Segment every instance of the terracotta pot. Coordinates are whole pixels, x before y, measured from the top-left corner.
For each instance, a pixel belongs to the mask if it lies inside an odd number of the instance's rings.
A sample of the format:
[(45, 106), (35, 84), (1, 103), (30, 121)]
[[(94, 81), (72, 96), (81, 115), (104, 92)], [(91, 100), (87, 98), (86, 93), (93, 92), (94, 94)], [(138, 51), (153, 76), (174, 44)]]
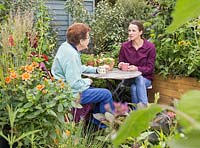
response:
[(94, 68), (95, 62), (93, 61), (88, 61), (86, 65), (89, 66), (93, 66)]

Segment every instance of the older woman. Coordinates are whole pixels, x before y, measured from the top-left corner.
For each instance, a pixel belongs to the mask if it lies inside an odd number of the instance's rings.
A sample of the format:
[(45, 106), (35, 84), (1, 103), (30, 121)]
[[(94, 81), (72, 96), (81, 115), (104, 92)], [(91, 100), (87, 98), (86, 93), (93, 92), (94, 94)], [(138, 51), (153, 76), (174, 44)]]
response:
[[(92, 84), (92, 80), (88, 78), (82, 78), (81, 76), (83, 72), (94, 73), (96, 73), (98, 68), (89, 66), (82, 65), (80, 55), (80, 51), (81, 51), (88, 48), (89, 40), (90, 40), (89, 33), (90, 29), (86, 24), (80, 23), (75, 23), (70, 26), (69, 27), (66, 33), (67, 39), (67, 41), (63, 43), (62, 44), (59, 48), (54, 59), (51, 71), (55, 79), (60, 80), (60, 79), (69, 84), (75, 97), (80, 94), (80, 103), (83, 104), (96, 104), (94, 113), (95, 112), (105, 113), (105, 105), (108, 104), (110, 105), (111, 109), (113, 109), (113, 101), (111, 92), (109, 90), (102, 88), (91, 88), (90, 85)], [(94, 119), (95, 123), (99, 123), (95, 120)], [(103, 127), (103, 125), (100, 126)]]
[(135, 20), (131, 22), (130, 23), (128, 29), (128, 35), (129, 41), (122, 43), (119, 55), (119, 61), (118, 68), (122, 68), (123, 63), (127, 63), (129, 64), (128, 69), (130, 71), (136, 71), (138, 70), (142, 72), (142, 76), (129, 80), (125, 81), (131, 85), (131, 96), (132, 102), (139, 105), (145, 107), (148, 103), (147, 92), (146, 88), (150, 86), (153, 79), (154, 66), (155, 64), (156, 52), (154, 44), (153, 44), (142, 37), (144, 30), (143, 24), (139, 21)]

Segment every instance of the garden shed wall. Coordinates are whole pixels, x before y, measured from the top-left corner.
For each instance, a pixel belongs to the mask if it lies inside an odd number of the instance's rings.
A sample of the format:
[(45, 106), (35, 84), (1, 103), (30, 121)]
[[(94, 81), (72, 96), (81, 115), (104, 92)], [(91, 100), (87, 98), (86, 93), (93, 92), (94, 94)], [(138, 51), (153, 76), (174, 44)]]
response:
[[(66, 40), (66, 34), (65, 36), (66, 30), (70, 24), (72, 24), (73, 21), (70, 15), (66, 13), (64, 3), (65, 5), (66, 0), (48, 0), (46, 4), (49, 9), (50, 15), (52, 16), (53, 20), (52, 24), (53, 24), (54, 29), (58, 32), (58, 43), (59, 45)], [(84, 4), (87, 10), (91, 13), (93, 13), (95, 8), (95, 0), (84, 0)]]

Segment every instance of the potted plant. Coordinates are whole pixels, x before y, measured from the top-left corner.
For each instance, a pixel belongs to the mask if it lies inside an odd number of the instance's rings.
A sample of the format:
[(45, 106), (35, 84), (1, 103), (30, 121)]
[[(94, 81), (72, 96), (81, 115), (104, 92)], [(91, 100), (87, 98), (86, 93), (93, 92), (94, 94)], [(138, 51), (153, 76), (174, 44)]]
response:
[(108, 70), (112, 70), (114, 66), (115, 62), (116, 61), (112, 58), (108, 57), (107, 58), (103, 57), (104, 58), (98, 58), (96, 62), (98, 66), (107, 65), (111, 68)]
[(91, 66), (95, 66), (95, 56), (92, 54), (82, 54), (81, 56), (81, 60), (84, 65)]

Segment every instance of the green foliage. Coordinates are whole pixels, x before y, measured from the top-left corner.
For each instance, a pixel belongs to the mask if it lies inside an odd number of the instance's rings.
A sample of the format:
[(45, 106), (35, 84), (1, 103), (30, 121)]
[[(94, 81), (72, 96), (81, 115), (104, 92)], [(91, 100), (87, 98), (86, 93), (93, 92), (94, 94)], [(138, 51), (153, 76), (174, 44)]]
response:
[[(66, 0), (65, 4), (65, 8), (68, 13), (69, 11), (71, 18), (72, 16), (73, 22), (78, 22), (87, 23), (85, 22), (89, 23), (89, 21), (91, 21), (92, 14), (89, 13), (86, 9), (84, 5), (84, 0)], [(77, 17), (78, 16), (80, 17)]]
[[(10, 113), (5, 109), (7, 105), (12, 105), (12, 107), (17, 109), (17, 112), (15, 120), (15, 126), (14, 126), (15, 132), (15, 136), (18, 137), (24, 133), (28, 133), (30, 131), (34, 131), (40, 129), (41, 131), (37, 133), (34, 141), (37, 146), (47, 146), (54, 145), (53, 140), (57, 139), (61, 143), (67, 138), (62, 136), (64, 135), (59, 135), (54, 131), (58, 130), (64, 133), (66, 126), (64, 116), (67, 113), (71, 110), (74, 98), (73, 98), (70, 87), (61, 81), (56, 81), (42, 77), (46, 74), (38, 68), (38, 63), (33, 62), (32, 64), (17, 68), (9, 70), (7, 77), (5, 77), (5, 85), (0, 85), (0, 113), (3, 118), (1, 120), (2, 128), (6, 123), (12, 127), (13, 125), (10, 125), (8, 118)], [(26, 137), (20, 141), (20, 144), (25, 145), (30, 145), (31, 143), (30, 137)], [(11, 134), (9, 131), (7, 135)]]
[(30, 131), (26, 133), (23, 133), (21, 136), (17, 137), (14, 135), (15, 128), (14, 124), (18, 111), (19, 110), (13, 110), (12, 105), (11, 107), (8, 105), (7, 104), (6, 110), (7, 110), (10, 123), (10, 125), (9, 123), (11, 130), (9, 131), (11, 131), (10, 135), (6, 136), (6, 134), (5, 136), (1, 130), (0, 132), (0, 136), (1, 136), (8, 141), (8, 142), (10, 146), (10, 148), (12, 148), (15, 143), (23, 139), (23, 138), (36, 133), (40, 131), (41, 130)]
[(10, 7), (11, 7), (11, 1), (9, 0), (3, 0), (5, 1), (0, 1), (0, 24), (5, 20), (7, 19)]
[(57, 46), (56, 41), (56, 33), (54, 32), (50, 23), (51, 23), (52, 19), (49, 14), (47, 6), (45, 4), (46, 0), (41, 0), (43, 1), (38, 1), (38, 2), (35, 8), (33, 9), (37, 10), (35, 12), (35, 17), (36, 23), (33, 25), (35, 25), (36, 37), (37, 42), (37, 46), (34, 52), (36, 52), (39, 54), (47, 54), (52, 62), (53, 53), (54, 53)]
[[(122, 125), (117, 133), (117, 137), (113, 140), (113, 144), (116, 146), (117, 146), (121, 143), (125, 141), (128, 137), (135, 137), (139, 136), (141, 132), (145, 131), (149, 126), (150, 121), (154, 118), (157, 113), (161, 111), (161, 108), (158, 106), (154, 105), (149, 108), (146, 109), (142, 109), (135, 112), (131, 112), (131, 113)], [(126, 132), (130, 130), (130, 129), (134, 129), (134, 130), (130, 132)]]
[[(182, 96), (180, 101), (176, 106), (178, 110), (185, 113), (186, 115), (186, 117), (184, 116), (180, 119), (184, 120), (184, 121), (180, 121), (183, 122), (185, 125), (185, 121), (188, 121), (186, 122), (190, 124), (186, 124), (186, 127), (189, 128), (196, 128), (200, 130), (200, 118), (199, 114), (200, 108), (200, 104), (198, 103), (200, 98), (200, 91), (193, 90), (195, 91), (190, 91), (186, 93)], [(188, 120), (185, 120), (185, 117), (186, 118)], [(191, 119), (189, 118), (192, 117)]]
[(172, 14), (172, 16), (174, 20), (171, 25), (167, 28), (167, 31), (170, 32), (175, 31), (175, 29), (176, 29), (188, 21), (192, 18), (195, 18), (199, 16), (200, 12), (200, 1), (198, 0), (191, 1), (189, 0), (183, 0), (185, 1), (178, 0), (176, 3), (175, 10)]
[(92, 43), (94, 50), (93, 50), (95, 54), (98, 54), (106, 52), (111, 52), (115, 53), (112, 57), (118, 57), (118, 50), (119, 44), (127, 39), (127, 29), (129, 21), (133, 19), (144, 19), (150, 17), (148, 12), (150, 11), (149, 7), (146, 5), (144, 1), (142, 1), (136, 0), (138, 1), (127, 0), (125, 4), (124, 1), (120, 0), (118, 1), (113, 5), (108, 1), (107, 0), (98, 2), (94, 14), (89, 14), (83, 5), (82, 0), (72, 1), (74, 0), (68, 0), (66, 3), (65, 8), (66, 6), (66, 11), (72, 15), (74, 21), (80, 21), (89, 24), (92, 30), (91, 34), (92, 38)]
[(200, 136), (200, 130), (194, 130), (190, 131), (187, 135), (184, 136), (186, 137), (181, 138), (177, 138), (170, 141), (168, 143), (170, 147), (171, 148), (198, 148), (200, 146), (199, 142)]
[[(95, 62), (93, 64), (95, 64), (96, 60), (94, 55), (92, 54), (81, 54), (81, 58), (82, 64), (87, 65), (88, 65), (88, 62)], [(94, 66), (95, 65), (93, 65), (93, 66)]]
[(200, 19), (194, 19), (190, 22), (186, 23), (183, 27), (178, 29), (174, 32), (169, 34), (160, 34), (159, 36), (160, 42), (161, 40), (160, 44), (157, 44), (157, 53), (156, 70), (158, 73), (166, 75), (170, 74), (177, 75), (191, 76), (193, 77), (200, 78), (199, 71), (200, 59), (198, 55), (200, 54), (199, 37), (200, 37), (198, 33), (199, 31), (198, 25), (199, 26)]
[(180, 28), (178, 28), (175, 32), (171, 33), (166, 32), (163, 28), (167, 28), (170, 24), (172, 22), (171, 13), (175, 5), (175, 1), (171, 0), (172, 1), (158, 0), (158, 4), (154, 4), (155, 9), (154, 16), (151, 20), (150, 23), (151, 41), (155, 43), (157, 51), (156, 66), (156, 72), (165, 76), (170, 74), (175, 75), (189, 76), (193, 77), (200, 78), (199, 71), (200, 60), (199, 56), (200, 50), (199, 45), (200, 39), (199, 33), (199, 24), (200, 18), (195, 18), (188, 22)]

